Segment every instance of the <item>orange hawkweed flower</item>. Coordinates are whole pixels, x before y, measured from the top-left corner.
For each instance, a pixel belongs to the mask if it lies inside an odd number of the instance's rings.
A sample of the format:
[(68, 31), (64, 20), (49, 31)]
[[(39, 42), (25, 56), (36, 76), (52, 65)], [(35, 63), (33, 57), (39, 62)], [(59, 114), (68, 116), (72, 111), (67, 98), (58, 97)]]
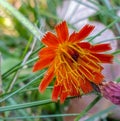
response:
[(53, 101), (57, 101), (58, 97), (60, 97), (60, 102), (63, 103), (68, 96), (80, 96), (81, 94), (85, 94), (91, 92), (93, 89), (92, 85), (91, 87), (91, 82), (97, 85), (99, 85), (102, 81), (104, 77), (101, 73), (103, 67), (99, 64), (104, 63), (111, 63), (113, 58), (114, 57), (110, 54), (102, 54), (104, 53), (101, 53), (106, 51), (111, 50), (111, 48), (109, 44), (100, 44), (92, 45), (88, 42), (82, 42), (92, 31), (94, 28), (94, 26), (86, 24), (79, 32), (73, 32), (70, 36), (69, 34), (67, 25), (65, 21), (61, 22), (63, 23), (58, 24), (55, 28), (57, 35), (54, 34), (48, 31), (42, 39), (43, 44), (44, 43), (46, 47), (42, 48), (39, 53), (39, 60), (35, 63), (33, 71), (37, 71), (42, 69), (46, 67), (48, 67), (48, 69), (43, 79), (40, 84), (39, 89), (40, 92), (44, 92), (46, 88), (50, 83), (52, 81), (53, 77), (55, 77), (55, 81), (53, 90), (52, 95), (52, 99)]

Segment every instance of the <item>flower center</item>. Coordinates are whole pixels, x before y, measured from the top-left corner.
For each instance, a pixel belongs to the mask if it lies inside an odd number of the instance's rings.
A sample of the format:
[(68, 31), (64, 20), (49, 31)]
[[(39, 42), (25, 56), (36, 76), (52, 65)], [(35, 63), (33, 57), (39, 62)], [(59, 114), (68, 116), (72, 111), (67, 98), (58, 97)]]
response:
[(55, 69), (56, 79), (58, 84), (63, 84), (65, 88), (66, 92), (67, 91), (70, 89), (68, 85), (69, 85), (70, 81), (72, 84), (77, 90), (81, 90), (76, 87), (79, 85), (79, 82), (75, 80), (79, 80), (80, 76), (81, 77), (78, 71), (79, 65), (78, 60), (79, 62), (80, 54), (77, 50), (74, 49), (76, 48), (75, 45), (74, 45), (70, 43), (62, 43), (64, 44), (60, 44), (58, 47), (56, 54), (55, 65)]
[(61, 57), (62, 61), (65, 59), (66, 61), (66, 59), (72, 62), (77, 62), (78, 59), (80, 55), (79, 52), (74, 48), (76, 48), (75, 45), (74, 45), (70, 43), (66, 42), (67, 43), (63, 43), (58, 46), (57, 55), (57, 56), (61, 56), (62, 57), (63, 55), (64, 58), (63, 60)]
[(66, 42), (59, 45), (56, 52), (56, 56), (54, 65), (55, 69), (55, 73), (58, 86), (59, 85), (63, 85), (63, 86), (67, 92), (69, 92), (71, 85), (69, 84), (73, 84), (72, 85), (76, 90), (78, 93), (80, 90), (80, 88), (77, 88), (81, 86), (81, 83), (86, 82), (86, 78), (88, 80), (94, 80), (94, 76), (93, 72), (99, 72), (101, 71), (100, 66), (97, 62), (99, 61), (96, 57), (92, 56), (92, 54), (88, 51), (80, 47), (79, 45), (71, 43)]

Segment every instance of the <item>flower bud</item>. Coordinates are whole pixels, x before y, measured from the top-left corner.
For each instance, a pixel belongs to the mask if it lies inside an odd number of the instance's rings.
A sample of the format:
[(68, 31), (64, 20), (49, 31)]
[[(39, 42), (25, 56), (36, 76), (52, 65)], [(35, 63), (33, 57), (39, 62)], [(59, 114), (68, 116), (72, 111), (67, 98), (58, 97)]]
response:
[(109, 100), (113, 103), (117, 105), (120, 105), (120, 83), (112, 82), (114, 81), (110, 81), (108, 82), (102, 82), (101, 86), (100, 84), (99, 86), (101, 93), (103, 96), (104, 97)]

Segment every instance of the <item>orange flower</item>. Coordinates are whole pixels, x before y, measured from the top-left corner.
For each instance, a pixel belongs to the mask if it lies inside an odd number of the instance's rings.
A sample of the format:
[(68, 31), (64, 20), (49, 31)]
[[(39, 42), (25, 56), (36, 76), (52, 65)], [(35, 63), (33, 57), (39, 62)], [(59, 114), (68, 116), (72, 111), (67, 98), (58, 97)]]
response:
[(70, 36), (69, 34), (67, 25), (65, 21), (63, 21), (63, 22), (55, 27), (55, 28), (57, 35), (55, 35), (48, 31), (42, 39), (42, 42), (47, 46), (43, 48), (42, 48), (39, 53), (39, 60), (35, 63), (33, 71), (37, 71), (42, 69), (46, 67), (48, 67), (48, 69), (41, 83), (40, 82), (39, 90), (40, 92), (44, 92), (46, 88), (50, 83), (55, 76), (55, 81), (53, 90), (52, 95), (52, 99), (53, 101), (57, 101), (57, 100), (60, 95), (60, 102), (63, 103), (67, 96), (80, 96), (81, 94), (85, 94), (91, 92), (93, 89), (90, 82), (91, 82), (97, 85), (101, 83), (104, 77), (101, 73), (103, 67), (99, 64), (104, 63), (111, 63), (113, 58), (113, 56), (109, 54), (102, 54), (104, 53), (101, 53), (106, 51), (111, 50), (111, 48), (109, 44), (100, 44), (92, 45), (88, 42), (82, 42), (92, 31), (94, 28), (94, 26), (86, 24), (79, 32), (73, 32)]

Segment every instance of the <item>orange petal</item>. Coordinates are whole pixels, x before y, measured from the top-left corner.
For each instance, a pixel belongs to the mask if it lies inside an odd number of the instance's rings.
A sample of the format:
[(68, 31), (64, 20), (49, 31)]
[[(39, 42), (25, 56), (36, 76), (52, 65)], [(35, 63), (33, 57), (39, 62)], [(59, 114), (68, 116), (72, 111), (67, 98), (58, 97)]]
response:
[(112, 63), (113, 59), (113, 55), (107, 54), (102, 54), (92, 53), (94, 56), (98, 58), (101, 62), (102, 63)]
[(68, 41), (71, 42), (75, 42), (78, 38), (78, 33), (74, 32), (73, 32), (70, 36)]
[(98, 84), (102, 82), (104, 78), (104, 77), (101, 73), (93, 72), (95, 70), (92, 71), (86, 68), (87, 69), (83, 68), (83, 66), (79, 67), (81, 68), (81, 74), (83, 74), (87, 80), (88, 80), (96, 84)]
[(58, 97), (59, 96), (61, 92), (61, 88), (63, 88), (59, 85), (55, 85), (53, 89), (52, 95), (52, 99), (53, 101), (57, 101)]
[[(77, 91), (79, 90), (75, 88), (74, 85), (71, 84), (71, 86), (69, 94), (71, 96), (80, 96), (80, 91)], [(78, 88), (79, 88), (79, 87), (78, 86)]]
[(38, 54), (39, 56), (39, 57), (47, 55), (47, 56), (50, 55), (54, 57), (55, 55), (55, 51), (54, 47), (45, 47), (41, 49)]
[(59, 41), (62, 42), (69, 40), (68, 39), (69, 34), (67, 25), (68, 24), (64, 21), (55, 27)]
[(89, 81), (87, 80), (82, 80), (81, 82), (81, 86), (80, 84), (82, 90), (85, 94), (91, 92), (93, 89)]
[(85, 65), (81, 65), (79, 68), (80, 74), (82, 75), (89, 80), (93, 80), (94, 78), (94, 73), (93, 75), (92, 71), (91, 71), (87, 68), (83, 66)]
[(107, 44), (99, 44), (92, 46), (93, 47), (89, 50), (96, 52), (103, 52), (108, 51), (112, 49), (110, 45), (111, 44), (105, 43)]
[[(69, 41), (72, 42), (78, 42), (85, 39), (93, 30), (93, 29), (96, 27), (88, 24), (84, 26), (78, 33), (73, 33), (71, 36), (73, 37), (70, 37)], [(73, 39), (72, 40), (72, 38), (73, 38)]]
[(57, 46), (59, 42), (58, 41), (57, 37), (52, 33), (51, 32), (47, 32), (44, 37), (43, 37), (41, 41), (46, 45), (49, 46)]
[(88, 42), (81, 42), (76, 45), (78, 45), (82, 48), (85, 49), (89, 49), (93, 46)]
[(52, 62), (54, 58), (53, 56), (46, 56), (48, 55), (44, 56), (44, 58), (42, 58), (36, 62), (33, 68), (33, 72), (40, 70), (50, 65), (51, 61)]
[(62, 92), (60, 96), (60, 102), (61, 104), (64, 103), (65, 100), (69, 94), (67, 93), (69, 92)]
[[(90, 71), (92, 71), (92, 72), (100, 72), (103, 68), (99, 63), (91, 59), (91, 58), (88, 56), (88, 58), (84, 58), (84, 57), (80, 61), (81, 64), (84, 65), (85, 67), (88, 68)], [(91, 60), (91, 61), (90, 61)], [(92, 62), (91, 62), (92, 61)]]
[(44, 92), (44, 91), (48, 85), (49, 85), (52, 80), (54, 76), (54, 71), (53, 67), (50, 67), (44, 76), (44, 77), (41, 82), (39, 86), (39, 90), (41, 93)]
[[(94, 72), (93, 75), (94, 73), (95, 77), (93, 81), (95, 81), (92, 83), (99, 84), (103, 81), (104, 77), (101, 73), (98, 73)], [(91, 79), (91, 81), (92, 81), (92, 80)]]

